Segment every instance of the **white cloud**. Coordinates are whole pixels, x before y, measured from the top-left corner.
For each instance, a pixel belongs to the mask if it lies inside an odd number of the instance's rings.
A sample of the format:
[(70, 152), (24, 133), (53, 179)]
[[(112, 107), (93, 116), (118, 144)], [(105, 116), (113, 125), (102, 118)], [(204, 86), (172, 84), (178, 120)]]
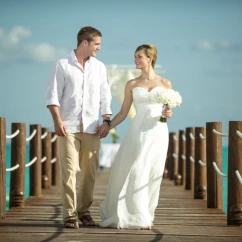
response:
[(62, 48), (57, 48), (53, 46), (48, 43), (41, 43), (41, 44), (29, 46), (29, 55), (33, 60), (41, 62), (45, 62), (54, 61), (56, 60), (67, 53), (66, 49)]
[(0, 47), (3, 48), (7, 48), (5, 49), (11, 48), (19, 44), (22, 40), (31, 36), (31, 31), (28, 29), (22, 26), (15, 26), (7, 32), (4, 31), (4, 29), (0, 28)]
[(236, 46), (236, 44), (232, 43), (231, 42), (226, 40), (222, 40), (219, 42), (214, 43), (211, 41), (205, 40), (201, 40), (196, 43), (196, 49), (197, 49), (201, 51), (209, 51), (211, 52), (216, 51), (227, 50), (231, 50), (237, 48), (238, 48), (239, 45)]
[(56, 60), (60, 58), (68, 52), (66, 48), (57, 48), (49, 43), (29, 44), (24, 43), (23, 40), (29, 38), (32, 34), (30, 30), (22, 26), (15, 26), (7, 32), (0, 28), (0, 62), (12, 61), (17, 60), (29, 60), (37, 62), (51, 62)]
[(220, 47), (223, 48), (228, 48), (232, 47), (232, 44), (228, 41), (224, 40), (220, 42)]
[(214, 44), (209, 41), (205, 40), (203, 41), (199, 41), (197, 44), (197, 48), (204, 51), (214, 51), (215, 49), (215, 48)]
[(27, 38), (31, 36), (31, 31), (22, 26), (16, 26), (11, 29), (11, 30), (8, 34), (7, 39), (10, 45), (11, 44), (18, 44), (22, 39)]

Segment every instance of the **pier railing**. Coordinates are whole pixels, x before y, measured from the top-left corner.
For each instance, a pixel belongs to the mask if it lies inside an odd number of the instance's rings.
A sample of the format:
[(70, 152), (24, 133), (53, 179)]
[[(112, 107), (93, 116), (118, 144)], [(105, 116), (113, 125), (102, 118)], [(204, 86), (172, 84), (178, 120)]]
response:
[[(207, 199), (207, 208), (214, 208), (223, 209), (223, 197), (222, 180), (227, 179), (228, 186), (227, 197), (227, 225), (242, 225), (242, 146), (242, 121), (229, 121), (229, 133), (227, 134), (222, 133), (222, 122), (208, 122), (205, 127), (188, 127), (177, 132), (170, 132), (169, 146), (165, 171), (164, 176), (174, 181), (174, 185), (184, 185), (184, 190), (192, 190), (195, 199)], [(222, 174), (222, 137), (228, 137), (228, 174)]]
[[(25, 170), (28, 166), (30, 170), (30, 179), (29, 184), (30, 196), (41, 196), (42, 192), (42, 189), (47, 189), (53, 186), (58, 185), (59, 181), (58, 153), (57, 148), (57, 136), (46, 128), (41, 127), (39, 124), (34, 125), (30, 125), (30, 136), (26, 137), (26, 123), (12, 123), (12, 131), (10, 135), (6, 135), (6, 120), (4, 117), (0, 117), (0, 212), (2, 220), (6, 211), (6, 172), (11, 172), (10, 181), (10, 188), (9, 197), (10, 195), (9, 207), (24, 207), (24, 192)], [(6, 140), (11, 139), (11, 167), (6, 167)], [(26, 145), (29, 141), (30, 160), (26, 164)]]
[[(217, 208), (223, 210), (223, 194), (222, 183), (223, 179), (227, 179), (228, 184), (227, 213), (227, 225), (242, 225), (242, 121), (229, 121), (229, 134), (222, 133), (222, 122), (208, 122), (205, 127), (189, 127), (169, 134), (169, 145), (165, 170), (164, 177), (174, 181), (175, 186), (183, 186), (185, 190), (192, 190), (194, 199), (203, 199), (207, 201), (207, 208)], [(6, 211), (6, 172), (11, 172), (10, 189), (10, 207), (19, 207), (24, 206), (24, 180), (26, 166), (30, 168), (30, 196), (41, 196), (43, 190), (59, 184), (59, 176), (57, 142), (57, 136), (45, 128), (38, 124), (29, 126), (30, 136), (26, 137), (26, 123), (12, 123), (12, 134), (6, 135), (6, 119), (0, 116), (0, 207), (1, 219), (3, 219)], [(228, 138), (228, 174), (222, 174), (222, 137)], [(11, 139), (11, 166), (6, 169), (6, 140)], [(26, 143), (29, 142), (30, 149), (29, 162), (26, 163)]]

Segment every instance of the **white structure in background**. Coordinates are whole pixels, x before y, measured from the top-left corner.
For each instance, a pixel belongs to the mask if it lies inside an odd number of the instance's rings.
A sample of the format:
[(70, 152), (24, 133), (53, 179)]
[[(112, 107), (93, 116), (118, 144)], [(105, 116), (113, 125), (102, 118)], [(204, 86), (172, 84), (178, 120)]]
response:
[[(109, 65), (108, 67), (107, 65), (108, 75), (109, 81), (113, 98), (115, 98), (120, 105), (122, 104), (124, 96), (124, 92), (125, 86), (127, 82), (128, 81), (140, 75), (140, 70), (135, 69), (135, 65)], [(115, 156), (119, 148), (119, 144), (101, 144), (99, 165), (101, 166), (99, 167), (105, 167), (110, 168), (114, 159)], [(165, 71), (160, 65), (156, 65), (155, 69), (156, 73), (162, 75), (160, 74), (165, 73)], [(131, 120), (135, 115), (135, 110), (133, 104), (128, 115), (128, 116)]]
[[(124, 96), (124, 92), (125, 86), (127, 82), (128, 81), (140, 75), (140, 70), (137, 70), (134, 65), (109, 65), (108, 67), (107, 65), (108, 72), (108, 76), (111, 88), (111, 91), (113, 96), (118, 102), (121, 105), (123, 101)], [(165, 70), (159, 65), (157, 65), (155, 69), (156, 73), (159, 74), (165, 73)], [(128, 117), (132, 120), (135, 115), (135, 110), (132, 104)]]
[(116, 144), (109, 143), (111, 144), (101, 144), (101, 146), (99, 154), (99, 167), (102, 168), (109, 168), (111, 167), (115, 157), (119, 148), (120, 144), (116, 143)]

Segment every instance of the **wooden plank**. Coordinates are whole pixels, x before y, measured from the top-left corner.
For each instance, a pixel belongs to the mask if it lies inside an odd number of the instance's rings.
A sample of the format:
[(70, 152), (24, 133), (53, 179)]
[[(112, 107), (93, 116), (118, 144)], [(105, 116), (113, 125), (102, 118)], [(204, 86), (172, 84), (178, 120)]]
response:
[[(19, 238), (24, 238), (26, 242), (50, 241), (67, 242), (91, 242), (95, 241), (102, 242), (113, 242), (120, 241), (118, 242), (124, 241), (128, 242), (128, 241), (132, 242), (137, 241), (143, 242), (152, 241), (177, 242), (201, 242), (201, 237), (195, 236), (178, 236), (172, 235), (174, 236), (159, 234), (161, 235), (152, 235), (152, 236), (143, 234), (139, 235), (113, 234), (107, 234), (104, 239), (98, 235), (94, 234), (85, 234), (79, 233), (77, 238), (76, 233), (68, 233), (60, 234), (62, 233), (55, 234), (51, 237), (47, 234), (32, 234), (26, 235), (23, 233), (19, 233), (18, 235), (14, 234), (9, 237), (3, 236), (0, 241), (8, 242), (19, 241)], [(209, 242), (228, 242), (228, 237), (221, 237), (207, 236), (203, 239)], [(230, 238), (229, 242), (238, 242), (242, 241), (240, 237), (234, 237)]]
[(219, 209), (210, 209), (206, 208), (206, 200), (194, 200), (192, 191), (187, 191), (183, 186), (174, 186), (174, 182), (166, 179), (162, 182), (159, 203), (155, 215), (154, 227), (149, 231), (133, 230), (109, 228), (101, 228), (97, 225), (101, 220), (99, 213), (99, 206), (105, 196), (109, 173), (106, 169), (105, 171), (99, 171), (96, 184), (94, 191), (94, 201), (91, 210), (92, 215), (97, 224), (95, 227), (81, 227), (77, 230), (63, 228), (62, 219), (62, 209), (59, 190), (59, 187), (53, 187), (42, 190), (42, 196), (29, 198), (25, 203), (25, 207), (21, 208), (13, 208), (8, 211), (4, 220), (0, 220), (0, 241), (9, 242), (16, 241), (20, 238), (24, 241), (67, 241), (71, 242), (82, 241), (154, 241), (187, 242), (191, 241), (195, 242), (199, 242), (204, 240), (213, 242), (224, 241), (237, 242), (242, 241), (242, 232), (241, 227), (226, 225), (227, 219), (226, 215)]

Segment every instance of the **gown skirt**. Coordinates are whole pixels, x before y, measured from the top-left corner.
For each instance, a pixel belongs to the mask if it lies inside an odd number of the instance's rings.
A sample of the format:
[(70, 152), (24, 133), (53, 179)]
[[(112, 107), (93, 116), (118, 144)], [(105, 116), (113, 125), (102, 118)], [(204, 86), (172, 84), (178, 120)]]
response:
[(102, 221), (99, 225), (102, 227), (108, 227), (134, 229), (139, 229), (143, 227), (152, 226), (154, 218), (154, 213), (157, 206), (160, 190), (160, 185), (162, 180), (168, 148), (168, 130), (167, 123), (158, 122), (162, 111), (162, 105), (157, 103), (150, 98), (150, 93), (137, 88), (136, 92), (133, 93), (135, 101), (136, 115), (132, 121), (130, 126), (121, 144), (113, 163), (111, 171), (106, 196), (100, 207), (100, 213)]

